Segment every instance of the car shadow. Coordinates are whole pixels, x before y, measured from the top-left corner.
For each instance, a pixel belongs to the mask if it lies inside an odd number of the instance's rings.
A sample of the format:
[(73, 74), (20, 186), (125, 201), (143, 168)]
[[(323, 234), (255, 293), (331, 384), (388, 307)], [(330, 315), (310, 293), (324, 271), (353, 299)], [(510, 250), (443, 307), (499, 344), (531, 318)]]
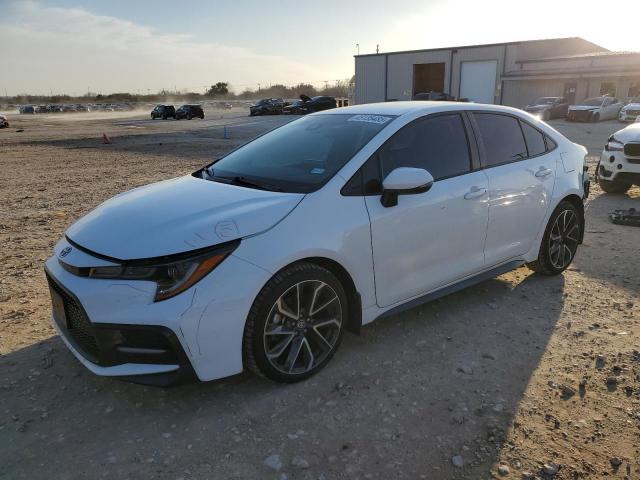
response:
[[(56, 471), (56, 478), (88, 478), (98, 474), (104, 478), (279, 478), (284, 473), (293, 478), (394, 478), (399, 470), (405, 478), (484, 478), (498, 456), (533, 372), (537, 369), (563, 308), (564, 276), (543, 278), (521, 269), (364, 327), (360, 336), (347, 335), (331, 363), (321, 373), (299, 384), (279, 385), (248, 374), (210, 383), (196, 383), (168, 389), (147, 387), (94, 376), (76, 361), (56, 336), (0, 357), (2, 404), (0, 423), (0, 452), (1, 478), (42, 478)], [(452, 467), (451, 457), (460, 454), (464, 459), (463, 469)]]

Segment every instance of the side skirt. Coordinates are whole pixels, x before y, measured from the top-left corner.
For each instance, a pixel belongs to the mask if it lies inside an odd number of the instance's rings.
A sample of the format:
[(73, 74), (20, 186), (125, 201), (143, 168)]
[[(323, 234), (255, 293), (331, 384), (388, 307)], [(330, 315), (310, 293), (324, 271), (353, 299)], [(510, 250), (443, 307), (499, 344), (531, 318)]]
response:
[(515, 260), (486, 271), (479, 274), (443, 288), (429, 293), (392, 308), (379, 315), (376, 320), (388, 317), (424, 304), (464, 289), (474, 285), (493, 278), (522, 266), (525, 262), (522, 260)]

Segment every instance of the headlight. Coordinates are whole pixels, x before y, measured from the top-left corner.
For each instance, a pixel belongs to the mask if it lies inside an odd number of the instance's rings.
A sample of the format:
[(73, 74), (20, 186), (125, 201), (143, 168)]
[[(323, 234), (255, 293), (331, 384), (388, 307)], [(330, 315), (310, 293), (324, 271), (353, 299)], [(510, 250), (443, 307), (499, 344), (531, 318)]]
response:
[(608, 151), (623, 151), (624, 147), (624, 144), (618, 140), (612, 135), (613, 136), (610, 136), (606, 145), (605, 146), (605, 150)]
[(225, 245), (198, 251), (156, 259), (129, 261), (117, 266), (95, 267), (84, 269), (84, 276), (100, 279), (129, 280), (136, 280), (153, 281), (157, 286), (154, 301), (158, 302), (173, 297), (186, 290), (203, 278), (222, 262), (239, 244), (239, 240)]

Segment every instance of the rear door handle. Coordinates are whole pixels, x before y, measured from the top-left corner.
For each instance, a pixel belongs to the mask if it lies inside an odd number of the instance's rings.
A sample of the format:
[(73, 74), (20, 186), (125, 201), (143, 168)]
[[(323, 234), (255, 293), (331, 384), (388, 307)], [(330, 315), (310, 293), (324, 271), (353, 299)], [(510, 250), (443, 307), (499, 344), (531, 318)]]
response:
[(470, 190), (469, 192), (464, 195), (464, 199), (471, 200), (479, 198), (483, 196), (487, 193), (487, 189), (486, 188), (482, 188), (475, 186), (473, 186)]
[(552, 170), (544, 167), (540, 167), (540, 168), (535, 174), (536, 177), (541, 178), (546, 177), (552, 174), (553, 172)]

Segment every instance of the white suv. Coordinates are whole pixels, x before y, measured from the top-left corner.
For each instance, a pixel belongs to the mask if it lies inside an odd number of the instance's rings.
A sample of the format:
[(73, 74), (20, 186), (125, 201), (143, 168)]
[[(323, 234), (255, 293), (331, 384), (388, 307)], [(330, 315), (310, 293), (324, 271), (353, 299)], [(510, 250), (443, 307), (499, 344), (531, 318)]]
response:
[(326, 365), (337, 349), (346, 329), (357, 333), (361, 326), (524, 265), (544, 275), (560, 274), (571, 263), (584, 233), (583, 201), (589, 185), (584, 169), (585, 150), (529, 114), (509, 107), (443, 102), (398, 102), (348, 107), (306, 116), (265, 134), (190, 175), (138, 188), (110, 199), (69, 228), (45, 265), (52, 298), (54, 324), (69, 348), (86, 367), (97, 374), (162, 384), (194, 375), (204, 381), (236, 374), (247, 368), (276, 381), (291, 382), (305, 379)]
[(611, 135), (605, 146), (597, 167), (596, 178), (602, 190), (608, 193), (625, 193), (633, 184), (640, 185), (640, 123), (635, 123)]

